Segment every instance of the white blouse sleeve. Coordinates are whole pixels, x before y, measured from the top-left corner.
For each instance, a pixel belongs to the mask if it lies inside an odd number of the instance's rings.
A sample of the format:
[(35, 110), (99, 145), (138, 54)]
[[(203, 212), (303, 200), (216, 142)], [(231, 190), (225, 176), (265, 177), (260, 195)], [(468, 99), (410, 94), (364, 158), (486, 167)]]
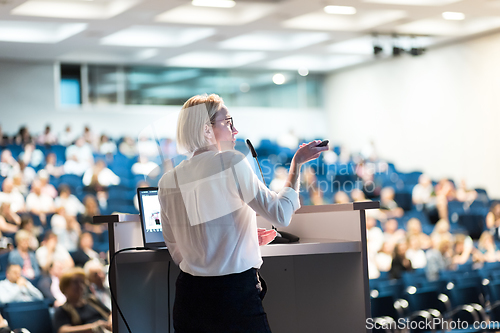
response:
[(169, 221), (166, 213), (168, 208), (163, 206), (167, 204), (163, 197), (163, 191), (169, 191), (163, 188), (159, 185), (158, 192), (158, 196), (161, 208), (161, 217), (162, 231), (165, 242), (169, 252), (172, 258), (178, 266), (183, 259), (183, 258), (178, 247)]
[(289, 225), (292, 216), (295, 211), (300, 208), (299, 195), (295, 190), (289, 187), (285, 187), (278, 194), (270, 190), (258, 179), (250, 165), (243, 154), (235, 154), (232, 165), (234, 174), (238, 184), (241, 198), (257, 213), (274, 224), (285, 227)]

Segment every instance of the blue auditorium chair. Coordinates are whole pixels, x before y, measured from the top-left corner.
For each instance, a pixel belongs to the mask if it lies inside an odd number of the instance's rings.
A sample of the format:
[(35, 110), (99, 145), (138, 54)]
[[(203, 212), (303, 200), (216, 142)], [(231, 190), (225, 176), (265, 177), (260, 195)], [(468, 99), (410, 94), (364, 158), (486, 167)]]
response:
[(458, 224), (466, 229), (468, 234), (474, 239), (479, 239), (482, 233), (485, 229), (485, 216), (477, 214), (463, 214), (458, 217)]
[(47, 153), (53, 153), (56, 155), (56, 159), (58, 164), (63, 164), (66, 160), (66, 146), (60, 145), (52, 145)]
[(65, 174), (60, 177), (59, 185), (60, 184), (67, 184), (70, 188), (72, 193), (75, 194), (83, 191), (83, 184), (82, 179), (83, 177), (77, 175), (71, 174)]
[(12, 304), (13, 303), (6, 304), (3, 310), (4, 317), (9, 323), (10, 329), (19, 329), (24, 328), (28, 330), (32, 333), (53, 333), (53, 328), (48, 305), (42, 301), (38, 301), (36, 302), (28, 302)]

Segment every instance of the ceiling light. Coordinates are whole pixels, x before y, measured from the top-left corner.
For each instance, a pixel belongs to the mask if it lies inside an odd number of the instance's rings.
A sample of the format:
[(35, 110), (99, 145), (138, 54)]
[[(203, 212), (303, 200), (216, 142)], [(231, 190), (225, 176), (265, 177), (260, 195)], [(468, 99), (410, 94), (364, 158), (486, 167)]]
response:
[(192, 6), (210, 7), (227, 8), (231, 8), (235, 6), (235, 1), (231, 0), (192, 0)]
[(272, 79), (273, 81), (276, 85), (280, 85), (284, 83), (285, 83), (285, 78), (283, 74), (278, 73), (274, 75)]
[(442, 15), (443, 18), (447, 20), (464, 20), (465, 18), (465, 14), (460, 12), (443, 12)]
[(356, 14), (356, 8), (351, 6), (333, 6), (332, 5), (324, 7), (324, 11), (328, 14), (334, 14), (347, 15), (351, 15)]
[(309, 74), (309, 70), (307, 68), (303, 67), (301, 68), (299, 68), (298, 71), (299, 75), (303, 76), (307, 76)]

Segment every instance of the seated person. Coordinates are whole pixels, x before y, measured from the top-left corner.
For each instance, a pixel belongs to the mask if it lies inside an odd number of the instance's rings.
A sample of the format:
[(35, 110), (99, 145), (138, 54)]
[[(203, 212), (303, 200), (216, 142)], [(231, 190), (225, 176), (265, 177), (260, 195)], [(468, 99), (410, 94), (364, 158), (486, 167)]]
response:
[(339, 191), (335, 193), (334, 198), (334, 203), (337, 204), (345, 204), (351, 202), (351, 201), (348, 194), (346, 192), (342, 191)]
[(0, 303), (23, 302), (29, 302), (43, 299), (42, 293), (27, 280), (21, 274), (21, 266), (14, 264), (10, 264), (7, 269), (6, 274), (6, 279), (1, 281), (0, 282)]
[(33, 181), (32, 185), (31, 192), (26, 199), (26, 203), (27, 209), (30, 213), (38, 216), (42, 224), (45, 225), (47, 220), (46, 215), (55, 212), (53, 199), (49, 196), (42, 193), (42, 185), (41, 181), (37, 179)]
[(22, 151), (19, 155), (18, 159), (23, 162), (26, 166), (30, 166), (34, 168), (36, 168), (40, 166), (44, 159), (44, 155), (42, 151), (36, 148), (36, 146), (32, 143), (27, 143), (24, 147), (24, 151)]
[(63, 274), (60, 280), (60, 289), (67, 299), (66, 303), (55, 310), (53, 321), (54, 331), (59, 333), (80, 332), (100, 332), (99, 329), (106, 332), (111, 330), (111, 313), (106, 307), (91, 294), (85, 296), (86, 283), (84, 270), (81, 268), (73, 268)]
[(486, 217), (486, 225), (487, 227), (494, 236), (496, 240), (500, 240), (500, 202), (494, 202), (490, 207), (490, 209)]
[(115, 154), (117, 150), (117, 146), (114, 142), (110, 140), (108, 136), (104, 134), (102, 134), (100, 138), (99, 146), (99, 150), (98, 148), (99, 153), (104, 155), (108, 154), (113, 155)]
[(8, 261), (10, 265), (11, 264), (19, 265), (21, 268), (21, 272), (22, 276), (28, 279), (32, 279), (40, 275), (40, 269), (35, 253), (31, 251), (29, 247), (30, 239), (31, 235), (27, 231), (23, 230), (19, 230), (15, 235), (15, 239), (17, 246), (14, 250), (9, 253)]
[(51, 220), (52, 231), (58, 236), (58, 244), (63, 246), (68, 252), (72, 252), (77, 250), (78, 244), (78, 239), (81, 232), (81, 228), (75, 217), (67, 214), (65, 208), (61, 206), (56, 209), (56, 214), (54, 214)]
[(35, 227), (32, 217), (26, 214), (22, 216), (21, 221), (20, 230), (24, 230), (28, 232), (30, 236), (29, 245), (29, 249), (32, 251), (36, 251), (39, 247), (39, 245), (38, 236), (42, 234), (43, 230), (43, 227), (39, 226), (40, 227)]
[(87, 232), (83, 232), (80, 236), (79, 241), (79, 247), (77, 251), (72, 254), (74, 261), (76, 266), (82, 267), (90, 260), (99, 260), (99, 254), (93, 250), (93, 238), (91, 233)]
[(117, 185), (120, 183), (120, 179), (114, 172), (107, 168), (106, 163), (102, 160), (98, 160), (93, 167), (89, 168), (85, 173), (83, 177), (83, 184), (86, 188), (94, 193), (98, 193), (105, 190), (108, 187), (112, 185)]
[(38, 283), (37, 287), (42, 293), (45, 299), (49, 300), (54, 307), (58, 307), (62, 305), (66, 302), (66, 298), (59, 288), (60, 279), (64, 271), (64, 263), (57, 261), (53, 261), (51, 265), (47, 274), (43, 274)]
[(55, 206), (56, 208), (60, 207), (64, 207), (68, 215), (72, 216), (76, 216), (85, 212), (85, 208), (81, 201), (77, 197), (71, 193), (70, 187), (66, 184), (61, 184), (59, 187), (59, 196), (55, 200)]
[(450, 243), (453, 243), (453, 235), (449, 232), (450, 228), (449, 222), (444, 219), (440, 219), (436, 224), (433, 231), (430, 236), (433, 245), (431, 246), (435, 247), (439, 246), (439, 245), (443, 239), (447, 239)]
[(403, 272), (408, 272), (413, 270), (411, 261), (406, 257), (406, 252), (408, 248), (406, 240), (401, 240), (403, 241), (398, 242), (394, 248), (393, 254), (393, 258), (389, 274), (392, 279), (397, 279), (401, 278)]
[(410, 260), (412, 265), (412, 268), (415, 269), (426, 268), (427, 262), (426, 255), (421, 246), (420, 239), (417, 235), (413, 235), (408, 237), (408, 249), (406, 252), (406, 258)]
[(91, 260), (84, 265), (84, 269), (88, 280), (90, 284), (89, 287), (90, 292), (103, 304), (109, 309), (111, 309), (112, 302), (110, 290), (105, 284), (106, 276), (103, 265), (99, 261)]
[(20, 170), (19, 164), (12, 155), (11, 151), (9, 149), (5, 149), (1, 152), (0, 157), (0, 176), (5, 177), (11, 177), (15, 174)]
[(462, 265), (468, 262), (472, 258), (471, 255), (474, 251), (474, 246), (472, 238), (470, 236), (462, 234), (458, 234), (455, 236), (454, 253), (452, 260), (454, 265)]
[(399, 228), (398, 221), (394, 219), (390, 219), (383, 223), (384, 237), (384, 242), (387, 243), (391, 250), (394, 248), (397, 243), (404, 241), (406, 241), (406, 235), (404, 230)]
[(52, 197), (50, 198), (54, 199), (57, 197), (58, 193), (56, 189), (53, 185), (49, 183), (49, 177), (50, 175), (43, 169), (38, 172), (38, 179), (40, 180), (41, 186), (41, 192), (46, 195)]
[(47, 153), (46, 160), (44, 170), (51, 176), (58, 178), (62, 175), (64, 174), (64, 170), (63, 166), (58, 164), (57, 160), (57, 156), (53, 153), (49, 153), (48, 155)]
[(45, 234), (43, 242), (42, 240), (42, 245), (36, 252), (36, 257), (38, 260), (40, 266), (46, 273), (54, 261), (59, 261), (63, 263), (65, 270), (74, 266), (74, 262), (69, 253), (61, 244), (58, 244), (58, 238), (56, 234), (49, 230)]
[(416, 237), (419, 239), (420, 247), (424, 250), (425, 250), (429, 249), (432, 245), (431, 238), (426, 234), (422, 231), (422, 225), (419, 219), (415, 218), (411, 218), (407, 223), (406, 228), (407, 232), (407, 236), (408, 238), (412, 237)]
[(5, 202), (9, 202), (11, 205), (11, 210), (15, 213), (20, 213), (25, 211), (25, 202), (23, 194), (17, 190), (14, 186), (14, 180), (11, 178), (5, 178), (2, 184), (2, 192), (0, 192), (0, 203)]
[(389, 243), (384, 243), (380, 251), (380, 252), (377, 253), (375, 258), (377, 267), (380, 272), (389, 272), (391, 269), (393, 258), (393, 246), (388, 244)]
[(492, 235), (488, 231), (484, 231), (481, 235), (479, 239), (478, 246), (478, 250), (475, 255), (476, 261), (485, 262), (496, 262), (500, 260), (500, 252), (497, 248)]
[(132, 169), (131, 170), (134, 175), (143, 175), (147, 176), (154, 177), (158, 176), (160, 170), (158, 165), (154, 162), (149, 160), (147, 156), (140, 155), (138, 161), (132, 165)]
[(399, 207), (394, 199), (395, 195), (395, 190), (391, 187), (386, 187), (381, 190), (380, 195), (380, 211), (382, 219), (389, 219), (393, 218), (402, 217), (404, 213), (403, 209)]
[(100, 215), (100, 210), (95, 196), (90, 194), (85, 196), (83, 203), (86, 211), (82, 214), (78, 215), (78, 221), (81, 225), (83, 230), (98, 234), (102, 234), (106, 227), (104, 224), (93, 224), (93, 217)]
[(0, 230), (0, 254), (9, 252), (10, 251), (14, 249), (14, 240), (9, 237), (4, 236)]
[(21, 218), (16, 213), (11, 210), (10, 202), (4, 202), (0, 204), (0, 231), (5, 233), (9, 233), (11, 234), (17, 232), (19, 228), (21, 222)]
[(94, 162), (93, 154), (92, 149), (90, 145), (86, 143), (84, 138), (81, 137), (76, 140), (75, 144), (68, 147), (65, 152), (66, 156), (66, 161), (64, 165), (64, 172), (67, 174), (74, 174), (80, 176), (82, 176), (87, 169), (93, 166)]
[(452, 241), (448, 238), (442, 238), (434, 247), (426, 252), (427, 261), (426, 274), (428, 281), (435, 281), (439, 279), (439, 275), (441, 271), (446, 270), (451, 268), (453, 255), (452, 248)]

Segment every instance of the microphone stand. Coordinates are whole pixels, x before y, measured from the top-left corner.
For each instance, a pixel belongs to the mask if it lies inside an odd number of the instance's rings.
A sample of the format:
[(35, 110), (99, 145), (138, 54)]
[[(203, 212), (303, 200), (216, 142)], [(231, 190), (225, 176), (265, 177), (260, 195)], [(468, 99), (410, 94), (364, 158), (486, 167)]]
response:
[[(297, 236), (287, 232), (279, 231), (277, 229), (273, 224), (271, 228), (277, 232), (277, 236), (275, 238), (270, 244), (276, 244), (291, 243), (298, 242), (300, 238)], [(267, 187), (260, 164), (257, 157), (257, 153), (249, 139), (247, 139), (246, 142), (247, 145), (250, 150), (253, 157), (257, 163), (261, 176), (263, 181), (266, 186)]]

